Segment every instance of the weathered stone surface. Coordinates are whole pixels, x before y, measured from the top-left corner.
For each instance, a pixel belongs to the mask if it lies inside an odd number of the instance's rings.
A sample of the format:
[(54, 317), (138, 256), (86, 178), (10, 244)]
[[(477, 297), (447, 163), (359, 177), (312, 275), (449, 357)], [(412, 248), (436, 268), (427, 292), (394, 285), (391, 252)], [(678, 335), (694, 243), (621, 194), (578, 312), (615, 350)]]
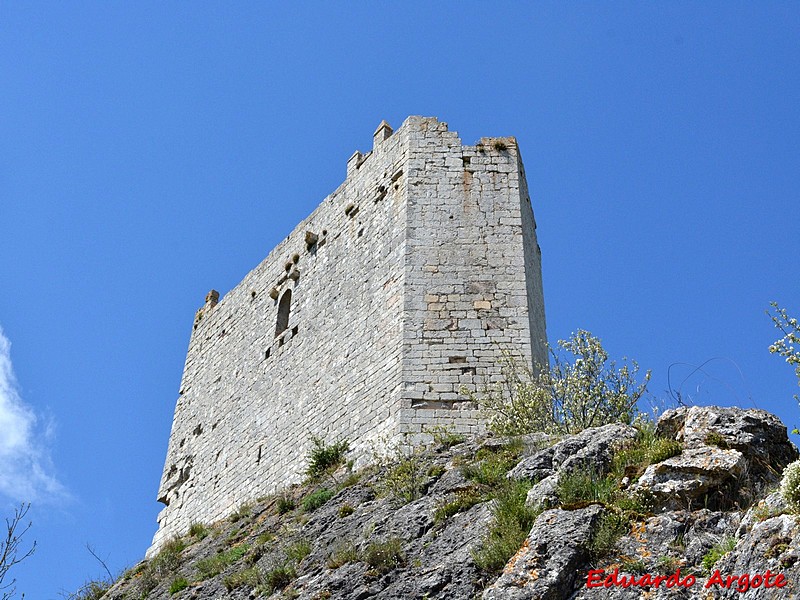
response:
[(570, 472), (581, 469), (590, 469), (600, 474), (606, 473), (610, 466), (614, 451), (626, 443), (635, 439), (638, 432), (634, 427), (619, 423), (613, 423), (601, 427), (591, 428), (562, 440), (523, 459), (507, 476), (511, 479), (529, 479), (535, 482), (556, 472)]
[(656, 431), (657, 436), (678, 439), (686, 448), (682, 454), (655, 465), (650, 465), (635, 487), (651, 491), (665, 506), (672, 508), (692, 508), (698, 506), (725, 508), (748, 505), (758, 498), (768, 487), (776, 483), (784, 467), (798, 456), (797, 449), (789, 442), (785, 426), (774, 416), (762, 410), (710, 407), (684, 407), (666, 411), (658, 421)]
[(659, 419), (656, 432), (659, 436), (676, 439), (684, 443), (686, 448), (695, 448), (707, 445), (714, 445), (724, 448), (736, 449), (747, 454), (747, 459), (752, 469), (759, 474), (764, 471), (780, 471), (788, 464), (798, 458), (797, 449), (788, 440), (786, 427), (777, 417), (765, 411), (756, 409), (727, 408), (714, 406), (701, 407), (695, 406), (668, 410)]
[(693, 504), (697, 506), (712, 493), (727, 487), (735, 492), (735, 480), (741, 477), (747, 462), (738, 450), (725, 450), (707, 446), (685, 450), (679, 455), (648, 467), (633, 489), (645, 489), (655, 496), (659, 504), (672, 508), (691, 508)]
[[(723, 510), (705, 508), (693, 501), (690, 509), (664, 510), (670, 499), (659, 498), (652, 514), (635, 514), (602, 553), (590, 556), (589, 550), (603, 520), (620, 507), (576, 504), (574, 511), (561, 507), (543, 511), (532, 527), (525, 542), (500, 575), (481, 572), (473, 558), (493, 523), (492, 503), (480, 495), (488, 488), (465, 476), (463, 466), (476, 464), (478, 449), (502, 450), (502, 441), (470, 440), (450, 448), (432, 448), (418, 455), (422, 496), (404, 506), (383, 495), (386, 469), (368, 470), (356, 484), (339, 490), (327, 503), (310, 513), (297, 510), (279, 516), (274, 498), (255, 505), (244, 521), (218, 523), (206, 539), (193, 540), (180, 556), (180, 564), (170, 567), (146, 597), (156, 600), (190, 598), (201, 600), (296, 597), (305, 600), (425, 599), (469, 600), (482, 596), (488, 600), (558, 598), (570, 600), (680, 598), (797, 598), (800, 578), (800, 517), (784, 514), (786, 506), (775, 492), (744, 513), (734, 504)], [(732, 476), (748, 458), (748, 451), (699, 444), (654, 467), (651, 480), (654, 489), (693, 489), (702, 484), (709, 498), (741, 492), (755, 493), (759, 480)], [(555, 494), (554, 484), (567, 464), (584, 465), (594, 446), (598, 465), (608, 464), (615, 427), (565, 438), (543, 455), (552, 458), (552, 472), (535, 487), (540, 497)], [(757, 589), (745, 593), (719, 588), (707, 591), (704, 560), (732, 546), (714, 566), (723, 576), (781, 572), (790, 584), (781, 591)], [(234, 575), (253, 566), (264, 580), (273, 568), (286, 563), (286, 550), (302, 540), (311, 546), (309, 555), (293, 564), (297, 574), (284, 592), (257, 591), (256, 583), (235, 583)], [(697, 578), (692, 588), (640, 587), (586, 588), (590, 568), (625, 576), (692, 574)], [(214, 577), (199, 577), (198, 562), (239, 545), (247, 545), (247, 554)], [(371, 544), (396, 539), (403, 558), (383, 569), (368, 564), (366, 556)], [(120, 582), (104, 597), (110, 600), (128, 600), (141, 597), (142, 574)], [(437, 517), (437, 510), (465, 494), (473, 499), (447, 518)], [(180, 575), (192, 582), (188, 589), (172, 597), (169, 592), (171, 582)], [(352, 557), (339, 563), (331, 560), (342, 548), (352, 548)], [(298, 501), (315, 488), (306, 487), (290, 491)], [(584, 453), (578, 463), (571, 463), (567, 448)], [(789, 456), (793, 449), (786, 450), (775, 444), (772, 454)], [(338, 472), (328, 486), (344, 480), (348, 473)], [(623, 439), (630, 431), (617, 427), (616, 431)]]
[(569, 597), (574, 589), (579, 577), (578, 572), (588, 557), (587, 544), (602, 509), (598, 504), (583, 509), (568, 511), (556, 509), (546, 511), (539, 516), (522, 548), (511, 560), (498, 580), (484, 592), (483, 600), (555, 600)]
[(756, 599), (769, 598), (800, 598), (800, 519), (794, 515), (781, 515), (754, 522), (748, 533), (738, 539), (735, 549), (720, 559), (714, 567), (724, 574), (764, 574), (768, 569), (773, 573), (781, 573), (788, 582), (787, 586), (779, 590), (761, 588), (742, 593), (735, 589), (719, 590), (719, 597)]
[(573, 436), (569, 436), (551, 446), (538, 451), (526, 457), (507, 474), (508, 478), (518, 480), (527, 479), (536, 483), (528, 493), (527, 502), (528, 506), (553, 506), (557, 500), (556, 491), (560, 475), (578, 470), (590, 470), (600, 475), (608, 473), (615, 450), (636, 438), (637, 432), (634, 427), (619, 423), (615, 423), (595, 428), (591, 428)]

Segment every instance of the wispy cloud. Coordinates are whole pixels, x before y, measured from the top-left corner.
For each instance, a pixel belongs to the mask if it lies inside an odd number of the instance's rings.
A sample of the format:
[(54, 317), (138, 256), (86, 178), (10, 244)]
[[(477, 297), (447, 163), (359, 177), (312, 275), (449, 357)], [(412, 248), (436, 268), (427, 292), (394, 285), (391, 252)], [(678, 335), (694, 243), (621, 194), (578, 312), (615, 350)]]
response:
[(19, 393), (10, 354), (11, 344), (0, 327), (0, 495), (15, 501), (45, 501), (54, 500), (65, 496), (65, 490), (55, 477), (47, 446), (48, 431), (42, 429), (33, 410), (25, 404)]

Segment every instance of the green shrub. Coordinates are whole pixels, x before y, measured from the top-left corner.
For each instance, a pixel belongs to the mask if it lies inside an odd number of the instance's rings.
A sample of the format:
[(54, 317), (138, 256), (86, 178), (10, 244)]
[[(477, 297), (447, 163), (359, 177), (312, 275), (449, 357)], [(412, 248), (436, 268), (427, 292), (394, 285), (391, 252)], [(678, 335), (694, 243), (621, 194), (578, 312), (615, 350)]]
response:
[(681, 453), (683, 449), (682, 444), (676, 440), (655, 437), (655, 423), (648, 420), (641, 420), (635, 424), (638, 431), (636, 439), (632, 442), (627, 443), (623, 448), (617, 450), (612, 460), (611, 474), (618, 480), (625, 476), (631, 476), (635, 481), (648, 465), (664, 461)]
[(264, 583), (259, 570), (255, 567), (251, 567), (235, 573), (224, 578), (223, 583), (228, 591), (230, 591), (239, 587), (248, 586), (254, 588)]
[(334, 491), (324, 488), (307, 495), (302, 501), (302, 507), (305, 512), (312, 512), (323, 505), (334, 496)]
[(465, 478), (493, 488), (505, 484), (507, 472), (518, 463), (522, 452), (522, 443), (516, 440), (510, 444), (499, 449), (480, 449), (476, 455), (478, 462), (461, 467), (462, 474)]
[(619, 539), (628, 532), (629, 526), (629, 520), (622, 515), (614, 511), (606, 511), (601, 515), (589, 545), (590, 554), (595, 560), (608, 554), (614, 547)]
[[(102, 598), (109, 589), (110, 589), (114, 582), (109, 579), (107, 580), (95, 580), (86, 582), (78, 591), (68, 596), (68, 600), (98, 600)], [(7, 595), (2, 596), (3, 600), (12, 597)], [(0, 574), (2, 574), (2, 570), (0, 570)]]
[(710, 573), (713, 567), (718, 561), (723, 556), (735, 548), (736, 542), (734, 538), (730, 537), (725, 537), (722, 541), (710, 549), (702, 559), (702, 565), (706, 573)]
[(394, 537), (381, 542), (373, 542), (365, 549), (363, 560), (376, 571), (380, 573), (385, 573), (405, 563), (405, 558), (402, 549), (402, 539)]
[(680, 567), (681, 563), (680, 559), (674, 557), (668, 556), (660, 556), (657, 561), (656, 564), (657, 571), (662, 574), (672, 574)]
[(505, 354), (502, 364), (504, 380), (502, 388), (487, 388), (478, 400), (487, 413), (489, 429), (501, 435), (515, 435), (538, 431), (565, 434), (577, 433), (587, 428), (615, 422), (631, 423), (636, 415), (636, 403), (645, 391), (651, 372), (646, 373), (642, 384), (637, 383), (638, 366), (634, 360), (630, 367), (626, 364), (618, 369), (602, 346), (601, 341), (586, 331), (579, 330), (568, 340), (558, 340), (559, 353), (551, 349), (551, 368), (535, 376), (528, 370), (520, 367), (516, 359), (509, 354)]
[(288, 559), (297, 563), (299, 563), (312, 552), (312, 544), (307, 539), (301, 539), (286, 548), (285, 553)]
[(441, 448), (447, 449), (464, 442), (466, 438), (463, 434), (458, 433), (447, 427), (443, 426), (435, 426), (427, 432), (432, 435), (434, 443)]
[(398, 454), (398, 463), (387, 471), (382, 484), (384, 489), (397, 504), (406, 504), (418, 499), (422, 496), (426, 479), (424, 466), (420, 456), (416, 451), (409, 454)]
[(350, 472), (345, 478), (338, 486), (339, 489), (343, 489), (355, 485), (361, 480), (362, 474), (358, 472)]
[(208, 536), (210, 532), (208, 528), (204, 524), (197, 522), (191, 524), (188, 533), (188, 535), (193, 537), (197, 540), (201, 540)]
[(472, 489), (456, 491), (455, 497), (449, 501), (442, 504), (437, 508), (434, 514), (434, 520), (436, 523), (441, 522), (449, 518), (458, 513), (466, 511), (483, 500), (481, 494), (476, 490)]
[(149, 564), (147, 570), (155, 577), (162, 578), (175, 571), (180, 565), (180, 556), (186, 545), (182, 539), (176, 537), (166, 543), (160, 551)]
[(351, 515), (355, 509), (348, 503), (343, 503), (339, 508), (338, 512), (338, 516), (341, 518)]
[(611, 503), (614, 499), (618, 484), (612, 477), (601, 476), (593, 471), (575, 471), (560, 476), (558, 484), (557, 491), (560, 503), (567, 506), (579, 503), (590, 502)]
[(293, 498), (287, 495), (283, 495), (278, 497), (276, 506), (278, 514), (282, 515), (294, 510), (296, 504)]
[(228, 520), (233, 523), (250, 516), (252, 512), (252, 507), (250, 503), (243, 503), (238, 507), (236, 511), (229, 515)]
[(653, 464), (661, 462), (680, 454), (683, 450), (683, 446), (680, 441), (661, 438), (656, 438), (653, 441), (648, 453), (649, 464)]
[(284, 565), (280, 565), (272, 569), (265, 574), (263, 579), (270, 593), (283, 589), (291, 583), (296, 577), (296, 571), (293, 565), (286, 564)]
[(348, 542), (337, 547), (328, 559), (327, 564), (328, 568), (336, 569), (346, 564), (359, 561), (360, 559), (360, 555), (357, 549), (352, 542)]
[(270, 542), (275, 538), (275, 534), (269, 531), (267, 531), (262, 533), (257, 537), (256, 542), (258, 545), (262, 545), (266, 544)]
[(794, 513), (800, 513), (800, 460), (788, 465), (784, 470), (780, 486), (780, 492), (790, 511)]
[(306, 474), (310, 479), (314, 480), (330, 472), (344, 463), (345, 455), (349, 449), (349, 442), (345, 440), (341, 440), (329, 445), (322, 439), (315, 436), (311, 436), (312, 447), (307, 454), (308, 466), (306, 470)]
[(205, 579), (218, 575), (230, 565), (241, 559), (249, 551), (249, 545), (243, 544), (220, 553), (212, 557), (199, 560), (195, 566), (201, 577)]
[(646, 564), (643, 560), (639, 559), (627, 559), (622, 561), (621, 566), (621, 570), (627, 573), (640, 574), (646, 573), (648, 569)]
[(440, 465), (432, 465), (427, 469), (426, 474), (427, 476), (432, 478), (437, 479), (443, 475), (445, 471), (444, 467)]
[(509, 482), (500, 490), (492, 505), (493, 520), (490, 526), (488, 535), (478, 550), (473, 553), (473, 559), (479, 568), (490, 573), (498, 573), (512, 556), (517, 552), (528, 535), (536, 519), (541, 511), (527, 507), (525, 503), (529, 486), (528, 482)]
[(184, 577), (178, 577), (172, 581), (170, 585), (169, 590), (170, 595), (173, 595), (185, 589), (189, 586), (188, 580)]

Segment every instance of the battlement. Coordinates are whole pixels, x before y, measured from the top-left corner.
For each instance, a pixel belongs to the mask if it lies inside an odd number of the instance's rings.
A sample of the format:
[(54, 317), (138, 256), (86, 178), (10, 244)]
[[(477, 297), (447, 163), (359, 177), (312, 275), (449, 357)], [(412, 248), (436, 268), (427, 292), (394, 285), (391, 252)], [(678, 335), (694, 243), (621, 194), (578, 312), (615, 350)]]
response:
[(505, 349), (530, 364), (547, 362), (545, 324), (539, 249), (521, 158), (514, 138), (483, 138), (474, 146), (463, 146), (457, 133), (435, 118), (410, 117), (395, 131), (384, 121), (377, 127), (369, 153), (355, 152), (346, 163), (346, 179), (251, 272), (221, 299), (213, 289), (195, 317), (158, 498), (164, 505), (149, 555), (173, 535), (185, 533), (192, 522), (211, 522), (226, 516), (242, 503), (301, 480), (310, 436), (350, 440), (354, 458), (361, 460), (408, 435), (419, 441), (430, 426), (445, 425), (469, 434), (481, 429), (480, 413), (463, 392), (500, 378), (499, 358)]

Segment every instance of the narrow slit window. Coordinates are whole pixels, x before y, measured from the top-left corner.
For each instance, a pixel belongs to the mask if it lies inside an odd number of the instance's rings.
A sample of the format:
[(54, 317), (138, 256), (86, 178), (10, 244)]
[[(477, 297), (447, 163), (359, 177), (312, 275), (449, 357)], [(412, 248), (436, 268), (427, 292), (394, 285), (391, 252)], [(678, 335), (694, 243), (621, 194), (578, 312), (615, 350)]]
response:
[(275, 334), (276, 338), (288, 328), (290, 314), (291, 300), (291, 290), (286, 290), (282, 296), (279, 303)]

